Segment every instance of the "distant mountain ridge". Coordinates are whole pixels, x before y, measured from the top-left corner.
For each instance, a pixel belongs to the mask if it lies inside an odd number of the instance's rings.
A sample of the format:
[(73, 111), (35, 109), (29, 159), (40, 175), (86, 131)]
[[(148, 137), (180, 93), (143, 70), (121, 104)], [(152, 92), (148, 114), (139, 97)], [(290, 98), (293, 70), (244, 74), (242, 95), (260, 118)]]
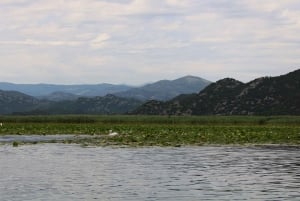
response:
[(186, 76), (181, 78), (173, 80), (163, 80), (140, 87), (136, 88), (133, 88), (126, 91), (115, 93), (116, 96), (133, 98), (144, 101), (147, 100), (168, 100), (173, 98), (181, 94), (186, 94), (195, 93), (200, 91), (210, 84), (211, 82), (202, 78), (194, 76)]
[(295, 71), (278, 77), (265, 77), (256, 79), (246, 84), (234, 79), (226, 78), (211, 84), (199, 93), (187, 95), (180, 95), (169, 101), (164, 102), (160, 101), (150, 101), (144, 104), (133, 112), (134, 114), (161, 115), (300, 115), (300, 70)]
[[(209, 81), (199, 78), (191, 76), (187, 76), (173, 81), (165, 80), (146, 85), (140, 88), (135, 88), (136, 92), (145, 91), (142, 98), (137, 98), (137, 94), (132, 92), (131, 87), (124, 85), (101, 84), (97, 85), (61, 85), (39, 84), (22, 84), (0, 83), (0, 89), (13, 90), (19, 90), (22, 92), (12, 91), (7, 91), (1, 90), (0, 97), (0, 105), (1, 107), (0, 114), (119, 114), (131, 112), (133, 110), (144, 103), (145, 99), (159, 98), (166, 99), (174, 97), (179, 93), (190, 93), (190, 91), (197, 91), (205, 86)], [(118, 96), (119, 89), (123, 93), (124, 97)], [(29, 95), (25, 94), (26, 91)]]
[(13, 91), (6, 91), (0, 90), (0, 114), (3, 115), (17, 114), (34, 115), (63, 114), (122, 114), (130, 112), (139, 106), (144, 102), (134, 99), (117, 97), (113, 95), (107, 95), (103, 97), (81, 97), (74, 100), (54, 101), (41, 100), (25, 94), (19, 92)]
[(149, 84), (145, 85), (141, 87), (134, 87), (126, 85), (118, 85), (103, 83), (105, 84), (85, 85), (66, 85), (44, 84), (17, 84), (2, 82), (0, 82), (0, 90), (13, 91), (18, 91), (25, 94), (41, 99), (53, 101), (74, 100), (79, 97), (90, 97), (105, 96), (109, 94), (125, 98), (132, 98), (144, 101), (153, 99), (160, 100), (168, 100), (173, 98), (180, 94), (186, 94), (198, 92), (207, 86), (211, 82), (201, 78), (193, 76), (184, 76), (186, 77), (179, 78), (175, 80), (162, 80)]
[(94, 96), (105, 96), (105, 95), (127, 90), (132, 88), (132, 87), (125, 85), (116, 85), (104, 83), (102, 84), (94, 84), (72, 85), (67, 85), (45, 84), (17, 84), (4, 82), (0, 82), (0, 88), (1, 90), (12, 91), (18, 91), (22, 93), (24, 93), (31, 96), (38, 97), (48, 96), (53, 93), (64, 93), (73, 94), (77, 96), (85, 96), (89, 97)]
[[(209, 85), (198, 93), (184, 94), (179, 95), (172, 99), (167, 101), (153, 100), (146, 102), (132, 98), (120, 97), (110, 94), (104, 96), (88, 97), (79, 97), (63, 92), (56, 92), (52, 94), (53, 100), (40, 99), (17, 91), (8, 91), (0, 90), (0, 114), (132, 114), (155, 115), (300, 115), (300, 69), (282, 76), (274, 77), (267, 77), (259, 78), (247, 83), (243, 83), (234, 79), (228, 78), (223, 79)], [(188, 81), (193, 83), (195, 79), (190, 76), (172, 81), (160, 81), (143, 87), (163, 88), (163, 86), (168, 86), (164, 89), (171, 91), (167, 83), (172, 82), (179, 82), (183, 79), (185, 84)], [(60, 99), (64, 96), (65, 101)]]

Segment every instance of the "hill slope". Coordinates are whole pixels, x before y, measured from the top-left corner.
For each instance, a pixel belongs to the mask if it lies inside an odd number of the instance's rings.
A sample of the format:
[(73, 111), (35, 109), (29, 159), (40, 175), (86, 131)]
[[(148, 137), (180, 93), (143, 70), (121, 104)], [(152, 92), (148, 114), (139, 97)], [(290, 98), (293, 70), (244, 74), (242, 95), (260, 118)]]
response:
[(117, 97), (113, 95), (107, 95), (103, 97), (81, 97), (74, 100), (54, 101), (40, 100), (31, 96), (19, 92), (13, 91), (4, 91), (0, 90), (0, 115), (19, 114), (80, 114), (120, 114), (127, 113), (135, 109), (143, 103), (142, 101), (126, 98)]
[(207, 87), (198, 94), (184, 95), (178, 96), (171, 100), (166, 102), (151, 101), (146, 103), (133, 112), (137, 114), (176, 115), (255, 115), (300, 115), (300, 70), (295, 71), (278, 77), (265, 77), (257, 79), (245, 84), (236, 80), (227, 78), (212, 84)]
[(6, 91), (0, 90), (0, 114), (10, 114), (16, 112), (23, 112), (35, 109), (39, 103), (40, 101), (35, 98), (19, 92), (13, 91)]
[(188, 94), (198, 92), (202, 90), (204, 88), (211, 83), (211, 82), (198, 77), (190, 76), (186, 76), (175, 80), (163, 80), (150, 84), (148, 84), (142, 87), (136, 88), (131, 89), (123, 92), (115, 93), (116, 96), (133, 98), (141, 100), (169, 100), (181, 94)]
[(142, 104), (142, 102), (137, 100), (127, 98), (123, 98), (117, 97), (113, 95), (107, 95), (103, 97), (93, 97), (89, 98), (85, 97), (81, 97), (75, 100), (69, 100), (54, 102), (50, 102), (47, 104), (43, 104), (38, 107), (34, 110), (26, 113), (27, 114), (121, 114), (129, 112), (133, 110)]
[(38, 96), (37, 98), (41, 100), (58, 101), (71, 100), (75, 100), (81, 96), (79, 96), (71, 93), (63, 92), (54, 92), (52, 93), (51, 93), (45, 96)]

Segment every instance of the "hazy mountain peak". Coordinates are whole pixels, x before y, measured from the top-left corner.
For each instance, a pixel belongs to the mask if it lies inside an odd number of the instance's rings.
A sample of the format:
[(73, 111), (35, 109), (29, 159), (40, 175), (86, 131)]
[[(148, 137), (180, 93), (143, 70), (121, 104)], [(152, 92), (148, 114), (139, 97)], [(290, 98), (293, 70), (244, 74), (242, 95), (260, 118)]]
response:
[(212, 82), (206, 80), (199, 77), (191, 76), (186, 76), (173, 80), (161, 80), (154, 83), (148, 84), (142, 87), (131, 89), (124, 92), (116, 93), (117, 96), (126, 97), (130, 97), (135, 98), (141, 100), (169, 100), (181, 94), (184, 94), (197, 93), (203, 89), (209, 84)]
[(211, 83), (211, 82), (202, 78), (195, 76), (190, 75), (186, 75), (186, 76), (173, 80), (174, 82), (183, 81), (192, 83), (194, 82), (198, 82), (200, 80), (204, 82)]

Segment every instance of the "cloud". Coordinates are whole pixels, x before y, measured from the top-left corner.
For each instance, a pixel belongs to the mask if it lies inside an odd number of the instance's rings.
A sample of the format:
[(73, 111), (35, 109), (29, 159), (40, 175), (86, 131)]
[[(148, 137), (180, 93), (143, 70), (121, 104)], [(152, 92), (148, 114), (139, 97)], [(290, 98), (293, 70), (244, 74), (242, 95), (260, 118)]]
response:
[(106, 41), (110, 39), (111, 37), (110, 35), (106, 33), (101, 33), (103, 34), (99, 34), (95, 39), (91, 40), (91, 43), (90, 44), (92, 48), (100, 48), (104, 47)]
[[(300, 63), (299, 53), (300, 11), (300, 2), (296, 0), (264, 0), (160, 0), (67, 0), (63, 1), (37, 0), (2, 0), (0, 4), (0, 60), (6, 75), (0, 74), (0, 80), (21, 82), (18, 73), (21, 68), (35, 69), (26, 74), (26, 82), (75, 82), (96, 83), (103, 82), (138, 84), (162, 78), (173, 78), (191, 74), (214, 80), (232, 74), (240, 77), (245, 81), (250, 80), (255, 76), (284, 73), (297, 67)], [(111, 74), (112, 78), (108, 79)]]
[(0, 44), (5, 45), (19, 45), (40, 46), (78, 46), (82, 44), (82, 42), (78, 41), (41, 41), (29, 39), (22, 41), (0, 41)]

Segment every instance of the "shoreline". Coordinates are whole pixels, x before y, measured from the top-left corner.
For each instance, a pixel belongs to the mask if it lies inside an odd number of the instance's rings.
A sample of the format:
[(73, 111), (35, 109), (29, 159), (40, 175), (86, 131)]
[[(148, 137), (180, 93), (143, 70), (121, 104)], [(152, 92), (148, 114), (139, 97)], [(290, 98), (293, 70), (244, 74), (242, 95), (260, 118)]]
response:
[(207, 147), (211, 147), (236, 148), (252, 148), (273, 149), (299, 149), (300, 151), (300, 144), (205, 144), (197, 145), (193, 144), (185, 145), (138, 145), (106, 144), (92, 144), (94, 143), (89, 144), (85, 143), (57, 141), (53, 142), (27, 142), (14, 141), (10, 142), (0, 142), (0, 146), (11, 146), (15, 147), (24, 146), (49, 144), (66, 145), (75, 146), (79, 146), (83, 148), (95, 148), (99, 147), (106, 148), (121, 148), (119, 149), (128, 148), (138, 148), (136, 149), (142, 148), (140, 149), (147, 148), (192, 148)]

